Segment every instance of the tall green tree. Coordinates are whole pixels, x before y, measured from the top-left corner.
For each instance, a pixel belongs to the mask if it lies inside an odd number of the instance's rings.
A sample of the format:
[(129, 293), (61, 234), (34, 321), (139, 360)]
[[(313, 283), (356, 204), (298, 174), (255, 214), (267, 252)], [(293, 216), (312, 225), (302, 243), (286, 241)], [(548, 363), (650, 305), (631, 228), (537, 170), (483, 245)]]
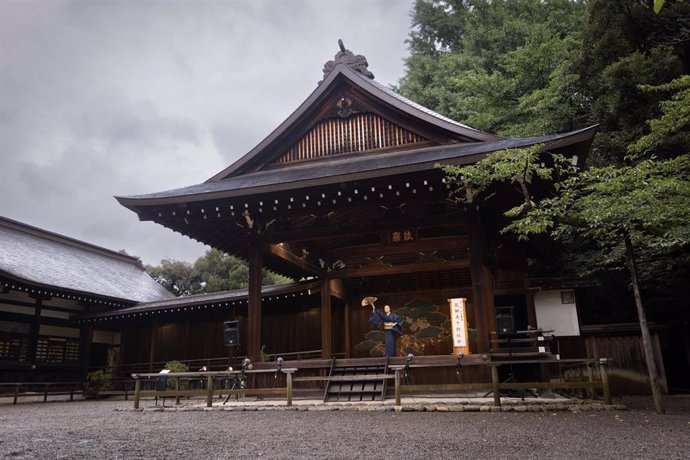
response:
[(169, 259), (163, 259), (159, 265), (146, 265), (145, 269), (153, 279), (164, 287), (169, 291), (177, 296), (184, 296), (197, 294), (205, 292), (201, 279), (196, 272), (194, 272), (192, 264), (182, 261), (177, 261)]
[[(446, 176), (456, 186), (454, 196), (460, 203), (473, 204), (491, 194), (490, 189), (500, 182), (518, 186), (523, 198), (520, 204), (505, 211), (505, 215), (511, 219), (502, 232), (513, 232), (522, 240), (532, 235), (548, 233), (556, 239), (568, 241), (583, 239), (593, 242), (602, 256), (590, 259), (586, 265), (602, 268), (627, 267), (635, 301), (656, 410), (662, 414), (664, 410), (642, 292), (644, 279), (682, 280), (690, 262), (690, 150), (685, 132), (690, 125), (690, 82), (686, 75), (666, 85), (657, 86), (646, 90), (673, 90), (674, 94), (660, 104), (661, 116), (649, 121), (650, 133), (628, 147), (630, 164), (588, 168), (576, 175), (559, 154), (544, 162), (538, 151), (539, 145), (529, 149), (498, 152), (475, 164), (467, 167), (445, 166)], [(531, 190), (535, 178), (555, 181), (555, 195), (538, 199)], [(652, 155), (670, 144), (680, 147), (676, 155), (669, 159), (659, 160)], [(645, 270), (638, 270), (638, 260), (645, 260)]]
[[(216, 249), (210, 249), (192, 264), (186, 262), (164, 259), (159, 266), (146, 266), (147, 272), (158, 282), (171, 292), (178, 296), (199, 294), (246, 288), (248, 284), (248, 276), (249, 270), (246, 262), (234, 256), (226, 254)], [(264, 269), (262, 273), (262, 285), (281, 284), (292, 282), (292, 280)]]
[(480, 129), (506, 136), (523, 136), (566, 131), (593, 124), (601, 124), (589, 161), (595, 164), (623, 164), (628, 145), (650, 132), (645, 121), (659, 115), (658, 103), (666, 96), (660, 91), (644, 91), (644, 85), (665, 84), (690, 71), (690, 35), (687, 24), (690, 14), (690, 1), (668, 0), (657, 15), (650, 0), (537, 1), (533, 0), (418, 0), (415, 4), (409, 41), (411, 56), (406, 60), (407, 72), (396, 88), (403, 95), (454, 119)]
[(600, 124), (600, 131), (593, 148), (592, 161), (600, 165), (609, 164), (623, 164), (629, 145), (649, 132), (646, 121), (659, 116), (659, 102), (667, 96), (661, 91), (645, 91), (645, 85), (656, 85), (665, 84), (682, 75), (690, 72), (690, 36), (687, 25), (690, 14), (690, 2), (668, 1), (658, 15), (653, 10), (652, 2), (645, 0), (589, 0), (587, 21), (583, 32), (581, 78), (586, 84), (585, 90), (592, 101), (591, 120)]
[(557, 239), (570, 240), (584, 238), (610, 254), (620, 256), (590, 261), (590, 264), (619, 264), (627, 267), (635, 301), (656, 410), (660, 413), (664, 412), (655, 359), (648, 327), (637, 261), (641, 253), (665, 254), (671, 258), (687, 255), (690, 243), (690, 155), (686, 154), (662, 161), (651, 159), (627, 166), (594, 167), (556, 182), (556, 195), (539, 200), (530, 189), (535, 179), (551, 180), (568, 169), (565, 159), (555, 154), (546, 164), (535, 149), (497, 152), (474, 165), (465, 167), (445, 166), (446, 176), (455, 187), (455, 200), (467, 204), (477, 204), (486, 198), (497, 184), (507, 182), (519, 188), (523, 198), (520, 204), (505, 211), (505, 215), (511, 219), (502, 232), (514, 232), (521, 240), (533, 235), (546, 233)]
[(628, 147), (628, 153), (636, 159), (640, 156), (647, 157), (654, 155), (658, 157), (672, 157), (679, 154), (690, 153), (690, 75), (686, 74), (667, 84), (641, 86), (640, 90), (644, 92), (665, 93), (671, 92), (669, 99), (659, 102), (661, 113), (658, 117), (648, 121), (650, 132), (639, 139)]
[(498, 1), (442, 1), (418, 0), (413, 11), (413, 28), (409, 39), (411, 55), (406, 62), (408, 70), (396, 89), (404, 95), (445, 115), (480, 129), (504, 135), (532, 135), (572, 129), (582, 126), (586, 120), (588, 101), (582, 92), (578, 67), (580, 37), (585, 9), (584, 2), (559, 0), (547, 2), (528, 0)]
[[(460, 203), (474, 205), (489, 196), (497, 184), (512, 183), (520, 192), (523, 200), (517, 205), (503, 212), (510, 220), (501, 232), (514, 232), (520, 240), (536, 234), (549, 234), (555, 239), (569, 242), (585, 239), (595, 245), (601, 257), (589, 259), (582, 268), (590, 271), (592, 266), (606, 269), (626, 267), (633, 292), (656, 411), (663, 414), (664, 408), (643, 296), (644, 279), (655, 280), (657, 284), (672, 279), (687, 281), (688, 266), (690, 262), (690, 147), (687, 134), (690, 122), (690, 78), (683, 76), (666, 85), (643, 88), (644, 91), (673, 91), (667, 100), (660, 103), (660, 116), (649, 121), (650, 132), (628, 147), (628, 164), (592, 167), (576, 174), (563, 157), (552, 154), (546, 161), (538, 145), (531, 148), (498, 152), (471, 166), (443, 166), (448, 180), (455, 185), (453, 197)], [(538, 179), (554, 182), (554, 195), (535, 197), (533, 184)], [(678, 149), (670, 159), (657, 159), (654, 155), (660, 151), (668, 152), (672, 146)], [(639, 260), (645, 261), (643, 270), (639, 270)]]

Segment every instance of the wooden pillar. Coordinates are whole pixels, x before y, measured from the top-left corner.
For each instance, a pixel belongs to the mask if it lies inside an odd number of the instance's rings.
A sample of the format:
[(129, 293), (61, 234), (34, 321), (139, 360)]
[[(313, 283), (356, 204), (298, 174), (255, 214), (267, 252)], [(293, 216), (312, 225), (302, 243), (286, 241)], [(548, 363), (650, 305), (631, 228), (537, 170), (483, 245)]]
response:
[(338, 344), (338, 350), (342, 350), (345, 354), (346, 357), (350, 357), (350, 348), (351, 344), (350, 337), (350, 326), (349, 317), (350, 307), (348, 301), (348, 297), (347, 290), (342, 280), (343, 279), (335, 278), (330, 280), (331, 298), (336, 298), (342, 300), (344, 304), (341, 321), (336, 321), (336, 327), (340, 327), (342, 329), (343, 333), (342, 343)]
[(141, 384), (141, 379), (138, 377), (136, 377), (135, 382), (135, 388), (134, 393), (135, 391), (134, 400), (134, 409), (139, 409), (140, 402)]
[(206, 392), (206, 406), (211, 408), (213, 404), (214, 380), (212, 375), (208, 375), (206, 385), (207, 385)]
[(538, 327), (537, 322), (536, 312), (536, 308), (534, 300), (535, 292), (537, 291), (531, 290), (526, 290), (525, 298), (526, 300), (526, 310), (527, 322), (529, 326), (536, 328)]
[(499, 385), (500, 385), (498, 373), (498, 365), (492, 365), (491, 368), (492, 388), (494, 403), (495, 406), (501, 406), (500, 393), (500, 389)]
[(34, 316), (29, 328), (28, 358), (31, 363), (36, 363), (39, 332), (40, 332), (40, 328), (42, 305), (42, 299), (39, 295), (35, 297), (34, 312)]
[(283, 370), (285, 371), (282, 372), (286, 373), (286, 392), (287, 406), (290, 407), (292, 406), (293, 392), (292, 374), (296, 369), (288, 371)]
[(351, 347), (350, 330), (350, 303), (346, 301), (344, 308), (344, 350), (348, 359), (351, 355), (350, 348)]
[(247, 329), (247, 355), (254, 363), (258, 360), (261, 347), (262, 314), (261, 295), (262, 263), (263, 264), (261, 249), (254, 243), (250, 249), (249, 259), (248, 290)]
[(80, 359), (82, 370), (82, 377), (85, 377), (89, 370), (90, 360), (90, 351), (93, 338), (94, 327), (90, 324), (88, 325), (80, 327), (79, 359)]
[(153, 366), (156, 350), (157, 333), (158, 325), (158, 319), (156, 315), (153, 320), (151, 329), (149, 351), (149, 359), (148, 372), (154, 372), (154, 364)]
[(483, 225), (480, 210), (470, 209), (467, 213), (468, 220), (472, 289), (472, 302), (477, 330), (478, 353), (490, 353), (489, 333), (496, 330), (495, 321), (494, 296), (494, 290), (492, 273), (488, 258), (488, 247), (485, 235), (486, 230)]
[(322, 358), (327, 359), (332, 358), (332, 310), (330, 280), (325, 279), (322, 284), (321, 289), (321, 340)]

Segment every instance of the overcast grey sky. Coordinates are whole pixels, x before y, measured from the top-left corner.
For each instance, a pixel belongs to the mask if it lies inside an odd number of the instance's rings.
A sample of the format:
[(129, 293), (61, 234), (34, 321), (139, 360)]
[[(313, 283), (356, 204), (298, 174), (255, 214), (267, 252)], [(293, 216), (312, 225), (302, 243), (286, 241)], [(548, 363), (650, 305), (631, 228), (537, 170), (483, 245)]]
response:
[(0, 215), (114, 250), (124, 250), (150, 264), (159, 264), (163, 258), (193, 262), (208, 248), (151, 222), (140, 222), (134, 213), (119, 205), (113, 197), (154, 192), (200, 183), (225, 168), (256, 145), (305, 100), (322, 77), (322, 65), (337, 53), (339, 37), (352, 52), (366, 56), (377, 81), (389, 85), (403, 76), (413, 0), (280, 0), (168, 1), (124, 0), (118, 1), (0, 0)]

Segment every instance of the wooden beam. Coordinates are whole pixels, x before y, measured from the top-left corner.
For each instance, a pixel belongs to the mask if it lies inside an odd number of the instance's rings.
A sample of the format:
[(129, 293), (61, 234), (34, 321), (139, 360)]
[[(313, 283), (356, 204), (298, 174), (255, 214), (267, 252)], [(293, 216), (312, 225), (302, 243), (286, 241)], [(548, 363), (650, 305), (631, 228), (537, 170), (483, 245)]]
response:
[(270, 254), (286, 261), (302, 270), (320, 277), (325, 277), (327, 273), (326, 271), (314, 265), (308, 261), (297, 256), (278, 244), (269, 244), (265, 247)]
[(342, 300), (348, 300), (347, 289), (344, 284), (341, 279), (333, 278), (335, 279), (330, 279), (330, 283), (331, 295)]
[(461, 268), (470, 268), (470, 260), (456, 260), (439, 263), (435, 262), (395, 266), (376, 266), (364, 267), (356, 269), (346, 269), (331, 272), (332, 276), (336, 276), (340, 278), (353, 278), (371, 276), (384, 276), (408, 273), (444, 271)]
[(329, 252), (332, 259), (336, 260), (350, 257), (355, 251), (358, 257), (376, 257), (384, 255), (433, 251), (463, 248), (468, 249), (468, 238), (464, 236), (458, 236), (424, 239), (412, 242), (401, 243), (397, 245), (393, 244), (389, 245), (376, 244), (352, 246), (336, 249)]
[(310, 241), (341, 236), (354, 236), (387, 231), (393, 228), (415, 228), (419, 229), (442, 226), (446, 227), (460, 225), (465, 223), (466, 217), (464, 213), (438, 214), (416, 217), (408, 217), (392, 220), (376, 220), (359, 224), (333, 225), (297, 229), (289, 231), (267, 233), (262, 236), (268, 241), (277, 243), (282, 242)]

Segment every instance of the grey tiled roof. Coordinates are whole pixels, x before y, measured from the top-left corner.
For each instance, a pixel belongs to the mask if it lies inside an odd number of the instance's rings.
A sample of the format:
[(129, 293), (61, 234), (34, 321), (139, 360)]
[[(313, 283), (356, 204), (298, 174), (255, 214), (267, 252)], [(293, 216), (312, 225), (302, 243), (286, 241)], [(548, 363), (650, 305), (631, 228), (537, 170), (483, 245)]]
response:
[[(248, 289), (241, 289), (180, 297), (143, 303), (130, 307), (102, 312), (79, 315), (75, 319), (79, 320), (104, 319), (129, 316), (146, 313), (173, 312), (188, 308), (233, 302), (246, 302), (248, 298)], [(263, 299), (296, 293), (320, 290), (322, 281), (304, 281), (300, 282), (278, 285), (261, 286), (261, 295)]]
[[(255, 170), (257, 164), (249, 166), (255, 160), (261, 160), (262, 156), (274, 143), (286, 141), (285, 133), (299, 131), (312, 122), (311, 117), (315, 107), (319, 107), (316, 112), (323, 108), (318, 104), (323, 104), (332, 89), (337, 88), (341, 81), (347, 81), (366, 93), (374, 100), (382, 101), (396, 112), (403, 113), (412, 120), (417, 119), (426, 124), (430, 124), (449, 133), (455, 133), (449, 137), (456, 139), (458, 135), (464, 142), (495, 141), (503, 137), (481, 131), (453, 120), (402, 96), (391, 89), (367, 77), (343, 63), (337, 63), (320, 84), (297, 109), (270, 134), (249, 152), (221, 172), (210, 178), (207, 182), (215, 182)], [(330, 162), (330, 158), (325, 162)]]
[[(436, 112), (409, 99), (394, 91), (390, 88), (374, 80), (367, 80), (368, 83), (378, 88), (390, 96), (412, 107), (436, 118), (460, 127), (481, 133), (481, 131), (468, 125), (463, 124)], [(362, 80), (367, 77), (361, 76)]]
[(174, 296), (153, 280), (138, 263), (135, 258), (43, 230), (8, 219), (0, 217), (0, 274), (15, 280), (44, 287), (118, 299), (142, 302), (166, 299)]

